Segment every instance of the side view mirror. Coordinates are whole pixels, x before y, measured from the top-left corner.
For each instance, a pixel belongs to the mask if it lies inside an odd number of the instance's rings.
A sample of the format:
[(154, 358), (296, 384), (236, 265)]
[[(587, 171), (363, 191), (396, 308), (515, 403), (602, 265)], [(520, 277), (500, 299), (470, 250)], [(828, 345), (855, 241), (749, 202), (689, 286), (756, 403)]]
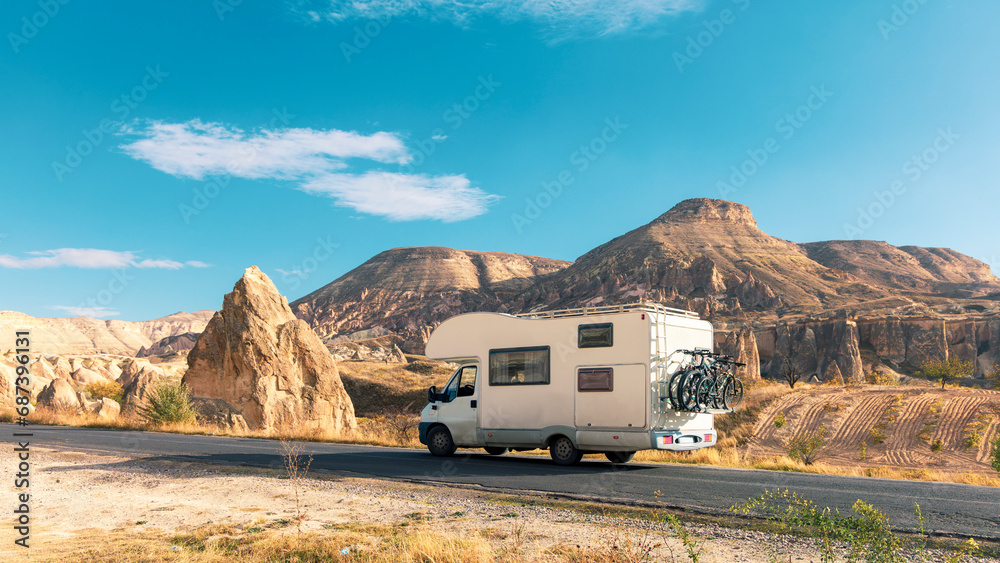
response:
[(436, 386), (431, 386), (428, 390), (428, 402), (432, 403), (437, 401), (437, 397), (438, 393), (437, 394)]

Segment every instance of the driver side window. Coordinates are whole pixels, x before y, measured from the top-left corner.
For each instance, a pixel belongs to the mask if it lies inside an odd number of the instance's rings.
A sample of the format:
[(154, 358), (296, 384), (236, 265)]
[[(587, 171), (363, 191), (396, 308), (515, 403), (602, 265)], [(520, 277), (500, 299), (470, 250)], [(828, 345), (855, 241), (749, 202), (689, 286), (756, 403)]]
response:
[(477, 371), (477, 366), (466, 366), (461, 369), (459, 376), (458, 396), (473, 396), (475, 392), (475, 388)]
[(442, 393), (443, 397), (443, 402), (449, 402), (453, 400), (457, 397), (472, 396), (475, 394), (475, 389), (477, 370), (477, 366), (471, 365), (462, 367), (455, 373)]

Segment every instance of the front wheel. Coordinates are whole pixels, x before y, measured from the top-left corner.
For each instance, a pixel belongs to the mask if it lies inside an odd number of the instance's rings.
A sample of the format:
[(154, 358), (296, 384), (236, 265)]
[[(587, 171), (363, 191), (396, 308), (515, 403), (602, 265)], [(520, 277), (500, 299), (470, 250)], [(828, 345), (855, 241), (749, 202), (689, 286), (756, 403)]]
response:
[(502, 455), (508, 451), (508, 448), (504, 447), (484, 447), (484, 450), (490, 455), (495, 456)]
[(436, 426), (430, 430), (427, 437), (427, 441), (429, 452), (436, 456), (452, 456), (456, 450), (456, 446), (448, 429), (444, 426)]
[(615, 464), (623, 464), (628, 462), (632, 460), (636, 452), (630, 452), (616, 451), (614, 452), (606, 452), (605, 455), (609, 461)]
[(550, 455), (553, 461), (558, 465), (567, 466), (576, 464), (581, 460), (583, 455), (582, 451), (577, 448), (570, 439), (564, 436), (559, 436), (553, 440), (550, 446)]

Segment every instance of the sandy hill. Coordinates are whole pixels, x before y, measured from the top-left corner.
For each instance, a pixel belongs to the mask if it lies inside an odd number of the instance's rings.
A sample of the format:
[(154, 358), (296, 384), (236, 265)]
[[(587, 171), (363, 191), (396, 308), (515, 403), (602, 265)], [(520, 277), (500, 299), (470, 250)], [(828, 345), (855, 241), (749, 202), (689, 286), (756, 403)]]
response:
[(33, 350), (50, 354), (90, 354), (99, 353), (133, 355), (144, 347), (148, 348), (163, 339), (191, 332), (201, 333), (215, 311), (180, 312), (160, 318), (146, 321), (100, 320), (87, 317), (59, 318), (39, 318), (13, 311), (0, 311), (0, 334), (5, 342), (13, 342), (13, 334), (16, 330), (31, 329)]

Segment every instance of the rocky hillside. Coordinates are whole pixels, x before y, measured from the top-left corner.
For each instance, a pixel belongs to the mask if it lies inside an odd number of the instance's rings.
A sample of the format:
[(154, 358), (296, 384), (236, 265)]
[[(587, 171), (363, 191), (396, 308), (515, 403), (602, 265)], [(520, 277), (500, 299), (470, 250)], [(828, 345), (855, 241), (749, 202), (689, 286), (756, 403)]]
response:
[(534, 280), (565, 268), (571, 263), (551, 259), (496, 252), (463, 251), (439, 247), (411, 247), (392, 249), (381, 253), (324, 287), (290, 304), (297, 317), (307, 321), (321, 337), (328, 338), (372, 328), (386, 329), (403, 337), (406, 350), (420, 350), (429, 333), (428, 328), (456, 314), (471, 311), (507, 311), (518, 293), (532, 286)]
[(142, 348), (147, 348), (166, 338), (192, 332), (200, 333), (213, 315), (213, 311), (182, 312), (149, 321), (100, 320), (87, 317), (61, 318), (39, 318), (13, 311), (0, 311), (0, 335), (4, 342), (13, 342), (13, 333), (26, 327), (31, 329), (33, 348), (43, 353), (64, 355), (101, 353), (127, 355), (134, 355)]
[[(653, 221), (589, 251), (572, 264), (535, 257), (434, 248), (402, 248), (384, 252), (325, 287), (292, 303), (293, 310), (327, 340), (369, 329), (401, 335), (405, 352), (420, 352), (432, 326), (455, 314), (471, 311), (523, 312), (532, 310), (649, 301), (697, 311), (720, 329), (719, 345), (747, 360), (758, 356), (763, 373), (775, 376), (789, 365), (819, 379), (860, 379), (865, 371), (883, 363), (892, 369), (911, 372), (925, 359), (957, 354), (980, 363), (980, 373), (999, 359), (1000, 281), (983, 263), (949, 249), (893, 246), (876, 241), (834, 241), (799, 244), (774, 237), (759, 229), (748, 206), (709, 198), (683, 201)], [(862, 362), (862, 352), (875, 352), (875, 361)]]

